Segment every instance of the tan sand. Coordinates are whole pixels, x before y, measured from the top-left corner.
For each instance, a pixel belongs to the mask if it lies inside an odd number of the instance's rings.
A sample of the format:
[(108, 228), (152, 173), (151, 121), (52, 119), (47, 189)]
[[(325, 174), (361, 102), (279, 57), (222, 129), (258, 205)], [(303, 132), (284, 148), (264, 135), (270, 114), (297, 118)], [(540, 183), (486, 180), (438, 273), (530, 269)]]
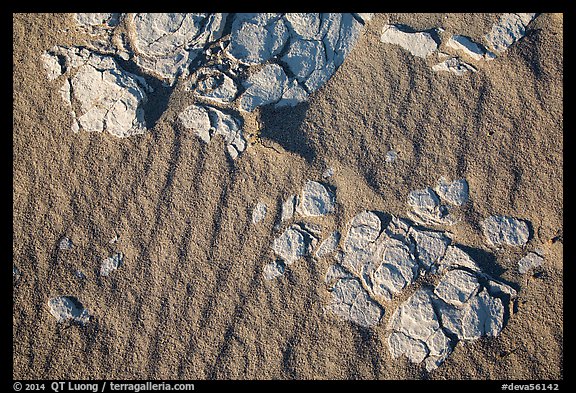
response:
[[(77, 45), (83, 41), (67, 14), (14, 14), (13, 19), (13, 117), (13, 261), (23, 274), (13, 289), (13, 362), (15, 379), (69, 378), (77, 379), (563, 379), (563, 241), (547, 242), (563, 229), (563, 89), (563, 15), (540, 14), (525, 37), (496, 60), (486, 64), (475, 74), (461, 77), (434, 74), (428, 64), (399, 49), (378, 41), (384, 23), (404, 23), (420, 30), (440, 26), (479, 39), (499, 17), (494, 14), (377, 14), (347, 59), (328, 83), (297, 109), (262, 111), (262, 142), (248, 149), (234, 164), (227, 160), (224, 143), (217, 139), (206, 145), (177, 124), (177, 114), (190, 102), (185, 93), (177, 88), (157, 126), (145, 135), (120, 139), (106, 133), (70, 132), (70, 118), (57, 90), (57, 84), (48, 82), (38, 55), (56, 44)], [(459, 345), (443, 365), (429, 375), (404, 358), (392, 359), (386, 343), (386, 322), (395, 308), (388, 306), (382, 323), (366, 331), (323, 310), (330, 298), (322, 279), (331, 259), (300, 259), (280, 280), (264, 281), (261, 268), (274, 257), (270, 247), (282, 199), (299, 191), (307, 179), (319, 180), (327, 165), (336, 171), (328, 181), (337, 188), (337, 214), (317, 221), (326, 230), (345, 230), (346, 221), (365, 208), (406, 217), (406, 196), (411, 190), (435, 184), (439, 176), (468, 179), (471, 196), (462, 222), (450, 228), (456, 242), (477, 249), (484, 269), (520, 288), (517, 310), (499, 336)], [(530, 220), (534, 234), (525, 250), (509, 247), (492, 253), (486, 245), (478, 222), (495, 213)], [(76, 295), (96, 318), (85, 328), (59, 326), (46, 307), (49, 298), (58, 295)], [(543, 248), (546, 258), (539, 277), (518, 274), (517, 262), (529, 249)], [(125, 265), (105, 279), (98, 277), (100, 262), (116, 250), (125, 253)], [(268, 216), (259, 225), (251, 225), (251, 210), (259, 200), (269, 204)], [(71, 251), (57, 252), (57, 242), (66, 234), (75, 244)], [(401, 151), (394, 165), (384, 163), (389, 147)], [(82, 282), (73, 276), (77, 268), (87, 275)], [(108, 243), (118, 233), (118, 243)]]

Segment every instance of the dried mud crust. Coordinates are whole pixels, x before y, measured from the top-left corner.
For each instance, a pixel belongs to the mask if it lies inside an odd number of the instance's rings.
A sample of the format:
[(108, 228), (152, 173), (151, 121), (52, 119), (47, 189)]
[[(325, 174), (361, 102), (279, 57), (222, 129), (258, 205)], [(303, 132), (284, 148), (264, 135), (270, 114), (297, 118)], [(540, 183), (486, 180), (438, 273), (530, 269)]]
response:
[[(562, 18), (542, 13), (532, 21), (525, 36), (475, 73), (433, 73), (432, 62), (411, 56), (379, 41), (384, 24), (404, 24), (424, 31), (442, 26), (449, 32), (470, 36), (475, 43), (500, 20), (500, 15), (376, 15), (337, 73), (302, 108), (292, 107), (278, 123), (293, 130), (295, 121), (317, 156), (311, 163), (277, 146), (278, 153), (257, 144), (231, 165), (221, 142), (203, 143), (196, 135), (183, 133), (172, 122), (188, 105), (185, 92), (174, 93), (164, 115), (148, 134), (121, 139), (106, 134), (71, 133), (59, 91), (35, 76), (46, 74), (38, 55), (58, 44), (71, 46), (84, 32), (62, 33), (54, 25), (73, 27), (72, 19), (56, 15), (14, 15), (14, 128), (14, 377), (63, 378), (111, 377), (128, 378), (562, 378), (562, 174), (561, 132)], [(317, 249), (335, 228), (345, 235), (346, 225), (358, 212), (367, 208), (403, 217), (410, 210), (406, 197), (412, 191), (434, 186), (440, 176), (469, 181), (469, 202), (453, 208), (461, 220), (447, 228), (456, 242), (480, 264), (483, 272), (519, 287), (517, 309), (496, 338), (481, 338), (456, 347), (439, 367), (428, 374), (408, 358), (435, 361), (445, 355), (442, 334), (422, 340), (397, 328), (392, 343), (405, 354), (394, 359), (390, 349), (388, 325), (395, 310), (418, 296), (419, 283), (405, 288), (387, 304), (381, 322), (368, 330), (324, 311), (332, 299), (323, 281), (336, 249), (321, 257), (305, 256), (289, 265), (278, 262), (270, 244), (300, 216), (292, 202), (292, 217), (281, 222), (282, 203), (299, 194), (308, 180), (321, 181), (337, 189), (334, 213), (305, 219), (323, 227), (319, 236), (312, 225), (298, 227), (317, 237)], [(490, 216), (518, 218), (530, 223), (526, 245), (489, 244), (480, 223)], [(48, 307), (50, 298), (74, 295), (90, 313), (90, 321), (62, 330)], [(100, 277), (101, 261), (121, 251), (124, 263), (107, 276)], [(465, 300), (468, 286), (447, 285), (437, 292), (447, 299)], [(268, 207), (263, 219), (253, 224), (253, 209), (262, 200)], [(476, 337), (475, 330), (452, 328), (451, 336)], [(72, 241), (72, 249), (57, 247), (64, 235)], [(265, 279), (265, 265), (274, 260), (270, 281)], [(490, 299), (483, 294), (476, 309), (485, 309)], [(351, 273), (334, 268), (332, 277)], [(479, 280), (478, 295), (489, 288)], [(334, 170), (326, 180), (322, 175), (328, 167)], [(400, 152), (387, 162), (389, 151)], [(263, 127), (271, 125), (264, 112)], [(440, 283), (423, 281), (433, 288)]]

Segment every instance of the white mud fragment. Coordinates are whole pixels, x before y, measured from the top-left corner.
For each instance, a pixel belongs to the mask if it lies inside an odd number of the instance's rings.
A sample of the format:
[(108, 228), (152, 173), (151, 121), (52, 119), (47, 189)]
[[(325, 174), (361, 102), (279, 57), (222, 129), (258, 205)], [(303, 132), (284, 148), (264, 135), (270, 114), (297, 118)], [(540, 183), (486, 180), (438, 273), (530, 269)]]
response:
[(272, 249), (288, 266), (302, 257), (310, 255), (317, 242), (317, 238), (308, 230), (304, 226), (297, 224), (292, 224), (278, 237), (273, 240)]
[(73, 248), (73, 244), (71, 240), (67, 237), (63, 237), (58, 244), (59, 251), (60, 250), (69, 250)]
[(200, 139), (206, 143), (210, 142), (211, 137), (210, 132), (212, 127), (210, 121), (207, 110), (203, 107), (198, 105), (190, 105), (183, 110), (178, 116), (180, 123), (187, 129), (191, 129)]
[(469, 196), (469, 187), (467, 182), (465, 179), (461, 179), (455, 180), (451, 182), (447, 181), (443, 176), (438, 181), (435, 190), (438, 196), (444, 201), (456, 206), (461, 206), (465, 204), (468, 200)]
[(140, 13), (134, 15), (130, 21), (132, 27), (129, 31), (135, 54), (134, 58), (137, 64), (150, 73), (156, 75), (166, 81), (169, 85), (173, 85), (179, 76), (187, 77), (190, 65), (202, 52), (205, 45), (220, 38), (225, 25), (227, 14), (164, 13)]
[(480, 223), (484, 234), (489, 245), (494, 246), (506, 245), (513, 246), (525, 246), (529, 239), (529, 228), (527, 222), (525, 221), (510, 217), (502, 216), (491, 216)]
[(13, 284), (16, 284), (17, 280), (18, 282), (22, 274), (20, 270), (14, 265), (13, 266)]
[[(59, 47), (55, 47), (42, 57), (52, 66), (55, 60), (60, 64), (62, 73), (66, 73), (68, 77), (60, 90), (66, 104), (70, 106), (76, 101), (81, 109), (81, 115), (76, 118), (76, 124), (73, 129), (81, 128), (87, 131), (106, 131), (117, 137), (128, 137), (146, 132), (143, 106), (148, 100), (146, 93), (151, 91), (144, 79), (122, 69), (112, 57), (93, 53), (84, 49)], [(54, 75), (54, 70), (50, 69), (48, 74), (51, 79)]]
[(287, 200), (283, 202), (281, 210), (281, 221), (285, 221), (290, 220), (293, 216), (295, 212), (296, 206), (296, 200), (297, 200), (296, 196), (292, 195)]
[(486, 290), (482, 290), (478, 295), (472, 297), (461, 307), (456, 307), (441, 301), (437, 302), (439, 312), (441, 316), (443, 327), (456, 336), (461, 340), (474, 340), (484, 336), (495, 336), (499, 334), (503, 326), (504, 312), (504, 307), (500, 298), (490, 296)]
[(447, 303), (456, 306), (462, 306), (469, 300), (471, 296), (475, 295), (480, 285), (475, 275), (463, 270), (457, 269), (447, 272), (436, 287), (434, 291), (436, 295)]
[(289, 36), (285, 23), (280, 14), (238, 14), (232, 25), (232, 32), (230, 45), (228, 49), (231, 56), (243, 63), (250, 65), (263, 63), (279, 53), (283, 48)]
[(269, 64), (257, 73), (249, 77), (243, 85), (246, 89), (240, 98), (240, 109), (248, 112), (252, 112), (258, 107), (274, 103), (280, 100), (288, 83), (288, 79), (282, 67), (276, 64)]
[(462, 268), (469, 269), (474, 272), (480, 273), (481, 270), (477, 263), (464, 251), (460, 248), (453, 245), (448, 246), (444, 255), (444, 258), (440, 261), (438, 271), (441, 273), (453, 268)]
[(443, 61), (443, 62), (433, 65), (431, 69), (435, 72), (449, 72), (454, 74), (458, 76), (461, 76), (469, 72), (477, 72), (476, 68), (462, 61), (458, 58), (453, 57)]
[(466, 56), (476, 61), (485, 60), (493, 60), (496, 56), (482, 45), (475, 42), (470, 38), (465, 36), (459, 35), (454, 35), (446, 42), (446, 46), (457, 51), (462, 52)]
[(341, 237), (339, 231), (333, 231), (327, 238), (322, 241), (315, 252), (315, 256), (319, 258), (326, 256), (336, 251), (339, 242)]
[[(511, 308), (510, 300), (518, 295), (513, 288), (492, 278), (481, 271), (477, 263), (462, 249), (451, 244), (453, 240), (445, 233), (420, 227), (407, 220), (370, 211), (362, 211), (350, 221), (337, 264), (331, 265), (326, 273), (325, 281), (332, 290), (332, 301), (327, 308), (336, 314), (363, 326), (367, 324), (365, 318), (353, 318), (353, 299), (361, 295), (362, 304), (383, 304), (391, 300), (415, 283), (420, 274), (430, 274), (437, 284), (433, 289), (423, 285), (415, 291), (412, 296), (394, 311), (387, 327), (390, 332), (387, 341), (393, 358), (405, 355), (413, 363), (423, 362), (426, 369), (431, 372), (445, 361), (460, 340), (473, 340), (483, 336), (495, 336), (501, 332), (504, 322), (505, 307)], [(460, 180), (450, 183), (443, 181), (438, 183), (446, 186), (445, 195), (454, 203), (466, 203), (467, 191)]]
[(332, 167), (328, 167), (322, 174), (322, 178), (325, 179), (332, 177), (334, 174), (334, 169)]
[(440, 261), (444, 258), (449, 245), (451, 244), (451, 239), (443, 232), (439, 232), (422, 230), (411, 227), (409, 230), (409, 234), (414, 241), (416, 246), (416, 250), (418, 254), (418, 260), (425, 273), (426, 272), (435, 273), (438, 268)]
[(247, 144), (242, 131), (242, 122), (241, 118), (221, 111), (211, 107), (206, 107), (210, 120), (211, 128), (210, 132), (214, 135), (220, 135), (224, 138), (228, 155), (234, 160), (246, 149)]
[(386, 153), (385, 162), (388, 163), (393, 163), (396, 161), (398, 157), (398, 153), (394, 150), (390, 150)]
[(442, 330), (432, 302), (432, 293), (425, 289), (419, 289), (393, 313), (387, 328), (392, 331), (388, 339), (389, 348), (393, 357), (397, 358), (405, 354), (412, 363), (419, 363), (425, 360), (426, 368), (430, 371), (435, 368), (445, 360), (453, 350), (449, 339)]
[(274, 105), (277, 107), (281, 107), (288, 106), (292, 107), (298, 104), (307, 100), (308, 93), (296, 80), (292, 80), (285, 89), (281, 99)]
[(368, 275), (372, 284), (371, 289), (374, 294), (383, 298), (388, 301), (391, 300), (393, 295), (400, 293), (406, 287), (414, 282), (418, 276), (418, 263), (414, 255), (411, 245), (395, 239), (386, 238), (378, 244), (375, 257), (370, 265), (365, 265), (363, 272), (363, 276)]
[(448, 210), (446, 206), (442, 205), (439, 196), (430, 188), (429, 187), (419, 190), (415, 190), (409, 193), (407, 204), (412, 209), (408, 211), (408, 216), (413, 220), (422, 224), (435, 225), (452, 225), (456, 222), (452, 217), (448, 215)]
[(224, 73), (217, 70), (207, 70), (198, 74), (196, 82), (193, 87), (189, 87), (188, 90), (192, 90), (201, 97), (221, 104), (225, 104), (233, 102), (237, 96), (238, 92), (238, 88), (234, 80)]
[(266, 215), (267, 211), (267, 206), (266, 204), (262, 202), (258, 202), (252, 212), (252, 224), (256, 224), (264, 219)]
[(501, 16), (498, 22), (493, 25), (491, 31), (484, 37), (489, 47), (494, 51), (500, 54), (508, 49), (513, 44), (519, 40), (525, 35), (527, 25), (535, 18), (536, 14), (534, 13), (506, 13)]
[(121, 14), (117, 13), (75, 13), (74, 16), (76, 23), (81, 26), (90, 28), (97, 27), (113, 27), (118, 25)]
[(102, 262), (100, 270), (100, 276), (107, 276), (111, 274), (115, 270), (122, 266), (123, 262), (124, 256), (121, 252), (117, 252), (108, 258), (104, 259)]
[(343, 319), (350, 321), (361, 326), (369, 328), (378, 324), (384, 314), (384, 309), (376, 302), (372, 300), (357, 278), (342, 278), (336, 280), (335, 284), (330, 289), (332, 298), (330, 303), (327, 305), (327, 309)]
[(518, 270), (521, 274), (525, 274), (532, 269), (536, 268), (542, 265), (544, 261), (543, 257), (537, 253), (533, 252), (529, 252), (529, 253), (518, 261)]
[(425, 58), (438, 50), (438, 44), (429, 32), (408, 32), (404, 31), (397, 25), (384, 25), (380, 40), (380, 41), (384, 43), (398, 45), (409, 52), (413, 55), (418, 57)]
[(285, 271), (285, 264), (280, 260), (279, 260), (267, 264), (264, 266), (263, 271), (264, 278), (267, 280), (271, 280), (275, 278), (279, 277), (283, 275)]
[(354, 276), (350, 273), (343, 267), (339, 264), (330, 265), (326, 272), (325, 277), (325, 282), (329, 288), (333, 287), (337, 280), (344, 278), (354, 278)]
[(323, 216), (334, 212), (335, 208), (335, 195), (331, 190), (322, 184), (314, 181), (309, 180), (305, 185), (296, 207), (296, 212), (301, 215), (307, 217)]
[(71, 322), (75, 322), (84, 325), (90, 321), (90, 316), (88, 312), (76, 298), (71, 296), (59, 296), (49, 299), (48, 304), (49, 312), (56, 318), (58, 323)]

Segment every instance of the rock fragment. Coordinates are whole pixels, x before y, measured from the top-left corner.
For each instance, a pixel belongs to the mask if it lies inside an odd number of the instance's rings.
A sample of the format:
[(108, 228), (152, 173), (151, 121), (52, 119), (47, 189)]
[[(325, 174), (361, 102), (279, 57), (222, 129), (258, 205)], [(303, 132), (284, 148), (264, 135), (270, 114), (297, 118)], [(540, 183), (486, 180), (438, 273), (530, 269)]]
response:
[(49, 299), (48, 304), (49, 312), (56, 318), (58, 323), (69, 322), (67, 321), (74, 322), (84, 325), (90, 321), (90, 316), (88, 312), (80, 302), (78, 299), (72, 296), (59, 296)]
[(261, 221), (265, 218), (267, 211), (267, 206), (266, 204), (262, 202), (258, 202), (253, 210), (252, 215), (252, 223), (255, 224)]
[(314, 181), (308, 180), (304, 187), (296, 208), (296, 211), (303, 216), (323, 216), (332, 213), (335, 209), (335, 195), (331, 190), (322, 184)]
[(392, 25), (388, 24), (383, 27), (380, 41), (384, 43), (398, 45), (412, 54), (412, 55), (424, 58), (438, 50), (438, 44), (429, 32), (407, 32), (398, 25)]
[(292, 264), (301, 257), (311, 255), (311, 251), (315, 247), (317, 240), (315, 236), (303, 226), (298, 224), (292, 224), (278, 237), (273, 241), (272, 250), (288, 265)]
[(544, 258), (536, 252), (530, 252), (518, 261), (518, 269), (521, 274), (525, 274), (532, 269), (540, 266), (544, 263)]
[(529, 241), (529, 228), (526, 221), (506, 216), (495, 215), (489, 217), (480, 223), (486, 239), (489, 245), (494, 246), (504, 245), (515, 246), (523, 246)]
[(122, 266), (123, 262), (124, 256), (121, 252), (117, 252), (108, 258), (104, 259), (101, 264), (100, 273), (101, 276), (107, 276), (115, 270)]
[(506, 13), (501, 15), (499, 21), (493, 25), (490, 32), (486, 34), (485, 39), (488, 44), (495, 52), (500, 53), (504, 52), (509, 47), (525, 35), (527, 25), (535, 18), (536, 14), (534, 13), (522, 13), (518, 14), (512, 13)]

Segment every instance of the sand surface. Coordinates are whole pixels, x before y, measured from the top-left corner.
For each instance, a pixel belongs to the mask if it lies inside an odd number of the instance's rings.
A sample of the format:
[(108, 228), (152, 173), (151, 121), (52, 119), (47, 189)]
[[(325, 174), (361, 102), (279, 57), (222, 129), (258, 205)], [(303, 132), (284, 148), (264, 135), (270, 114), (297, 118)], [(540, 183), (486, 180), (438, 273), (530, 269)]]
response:
[[(71, 132), (68, 112), (62, 104), (57, 85), (47, 80), (39, 55), (55, 45), (80, 45), (85, 39), (67, 14), (14, 14), (13, 25), (13, 263), (23, 273), (13, 288), (13, 375), (14, 379), (563, 379), (563, 241), (548, 241), (563, 231), (563, 15), (542, 13), (531, 25), (527, 35), (496, 60), (484, 64), (477, 73), (460, 77), (433, 73), (428, 62), (378, 40), (384, 23), (403, 23), (419, 30), (441, 26), (479, 40), (498, 18), (498, 14), (375, 14), (355, 47), (331, 79), (304, 104), (288, 109), (264, 108), (252, 126), (261, 125), (261, 140), (234, 162), (227, 157), (221, 139), (205, 144), (177, 123), (177, 114), (190, 103), (186, 92), (177, 86), (155, 127), (144, 135), (121, 139), (107, 133)], [(392, 359), (386, 343), (386, 323), (396, 305), (407, 298), (403, 295), (387, 306), (382, 323), (367, 330), (323, 311), (330, 298), (323, 279), (331, 258), (304, 258), (292, 265), (281, 279), (263, 280), (262, 267), (274, 258), (271, 248), (281, 203), (289, 195), (299, 193), (307, 179), (319, 180), (326, 167), (334, 168), (334, 175), (325, 181), (336, 188), (337, 206), (335, 214), (316, 220), (326, 235), (335, 228), (345, 233), (347, 222), (361, 210), (370, 209), (406, 217), (406, 198), (409, 191), (435, 184), (439, 177), (468, 179), (471, 194), (461, 222), (449, 228), (455, 242), (469, 247), (484, 270), (519, 289), (516, 310), (499, 336), (458, 344), (453, 354), (431, 374), (404, 358)], [(479, 223), (493, 213), (528, 219), (532, 235), (526, 248), (504, 247), (497, 251), (487, 247)], [(84, 327), (59, 325), (46, 307), (49, 298), (60, 295), (76, 295), (95, 318)], [(536, 274), (519, 274), (516, 263), (528, 250), (542, 248), (546, 261)], [(98, 275), (101, 261), (117, 250), (125, 255), (125, 265), (104, 279)], [(261, 200), (269, 206), (265, 220), (253, 226), (251, 209)], [(57, 249), (61, 237), (68, 236), (75, 246), (66, 252)], [(391, 164), (384, 161), (389, 148), (400, 152), (397, 161)], [(87, 276), (81, 281), (73, 275), (78, 269)], [(119, 241), (108, 243), (117, 234)]]

